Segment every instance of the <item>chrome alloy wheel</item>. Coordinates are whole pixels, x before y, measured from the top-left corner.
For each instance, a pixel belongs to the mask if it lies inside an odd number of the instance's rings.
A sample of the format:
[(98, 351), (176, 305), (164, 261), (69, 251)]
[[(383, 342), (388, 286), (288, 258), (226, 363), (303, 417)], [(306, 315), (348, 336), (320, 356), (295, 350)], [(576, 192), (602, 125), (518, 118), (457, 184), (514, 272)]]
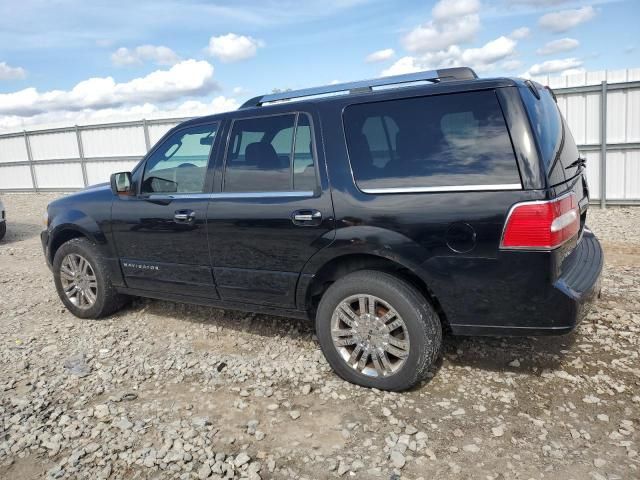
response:
[(375, 296), (359, 294), (348, 297), (341, 302), (334, 311), (331, 323), (331, 334), (334, 346), (347, 364), (362, 374), (373, 377), (383, 377), (393, 375), (403, 366), (409, 354), (410, 347), (408, 331), (405, 323), (401, 316), (385, 301)]
[(94, 272), (88, 260), (76, 253), (70, 253), (63, 260), (60, 267), (60, 278), (63, 290), (68, 300), (76, 306), (82, 309), (86, 309), (90, 308), (95, 304), (97, 297), (97, 280)]

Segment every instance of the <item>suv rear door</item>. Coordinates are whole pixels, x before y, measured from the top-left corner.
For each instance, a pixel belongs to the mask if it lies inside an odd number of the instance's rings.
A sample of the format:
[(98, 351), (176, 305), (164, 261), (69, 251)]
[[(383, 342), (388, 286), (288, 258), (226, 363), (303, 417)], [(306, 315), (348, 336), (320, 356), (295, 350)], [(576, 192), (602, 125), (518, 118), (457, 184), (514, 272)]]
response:
[(228, 127), (225, 157), (216, 170), (216, 189), (208, 209), (208, 227), (210, 251), (219, 294), (223, 300), (295, 308), (295, 292), (300, 273), (305, 263), (333, 238), (334, 221), (332, 204), (319, 136), (310, 112), (297, 111), (286, 113), (235, 118)]

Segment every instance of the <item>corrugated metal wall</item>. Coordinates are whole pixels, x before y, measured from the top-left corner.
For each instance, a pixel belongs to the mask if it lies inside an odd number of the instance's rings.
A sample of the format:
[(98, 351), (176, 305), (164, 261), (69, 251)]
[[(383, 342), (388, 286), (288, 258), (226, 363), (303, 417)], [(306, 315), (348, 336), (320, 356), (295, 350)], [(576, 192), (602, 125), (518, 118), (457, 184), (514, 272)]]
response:
[[(613, 203), (640, 203), (640, 68), (615, 71), (588, 72), (562, 77), (539, 77), (534, 79), (553, 88), (557, 95), (559, 107), (565, 116), (582, 153), (587, 159), (587, 174), (593, 199)], [(0, 136), (0, 190), (73, 190), (108, 180), (112, 172), (131, 169), (150, 147), (158, 141), (165, 132), (184, 119), (140, 121), (25, 132)]]
[[(587, 72), (561, 77), (536, 77), (535, 80), (554, 89), (558, 100), (558, 104), (583, 155), (587, 160), (587, 173), (592, 199), (598, 199), (602, 205), (607, 202), (612, 203), (630, 204), (640, 202), (640, 68), (611, 71)], [(601, 193), (604, 189), (606, 194), (604, 199)], [(603, 145), (602, 137), (606, 139)]]
[(0, 191), (40, 191), (77, 190), (86, 186), (107, 181), (113, 172), (130, 170), (141, 159), (151, 146), (170, 129), (185, 119), (164, 119), (158, 120), (130, 122), (41, 130), (0, 135)]

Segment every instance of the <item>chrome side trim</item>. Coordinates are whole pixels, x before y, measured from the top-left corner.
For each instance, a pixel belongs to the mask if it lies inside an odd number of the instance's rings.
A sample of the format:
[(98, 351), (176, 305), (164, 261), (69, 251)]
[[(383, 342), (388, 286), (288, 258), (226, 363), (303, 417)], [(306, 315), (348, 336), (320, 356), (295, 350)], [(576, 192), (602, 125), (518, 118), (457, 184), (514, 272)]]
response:
[(223, 198), (221, 199), (248, 198), (279, 198), (283, 197), (290, 198), (299, 198), (314, 197), (314, 191), (279, 191), (277, 192), (222, 192), (209, 194), (210, 199), (216, 199)]
[(422, 187), (410, 187), (406, 188), (402, 187), (376, 188), (364, 189), (366, 188), (361, 188), (362, 192), (370, 194), (383, 194), (406, 193), (418, 193), (441, 192), (477, 191), (493, 191), (516, 190), (522, 190), (522, 185), (518, 183), (516, 184), (475, 185), (458, 185), (444, 186)]
[(314, 191), (280, 191), (276, 192), (231, 192), (209, 193), (188, 193), (182, 194), (178, 193), (174, 194), (149, 195), (148, 197), (138, 197), (144, 200), (159, 200), (202, 199), (232, 199), (255, 198), (310, 198), (314, 196)]

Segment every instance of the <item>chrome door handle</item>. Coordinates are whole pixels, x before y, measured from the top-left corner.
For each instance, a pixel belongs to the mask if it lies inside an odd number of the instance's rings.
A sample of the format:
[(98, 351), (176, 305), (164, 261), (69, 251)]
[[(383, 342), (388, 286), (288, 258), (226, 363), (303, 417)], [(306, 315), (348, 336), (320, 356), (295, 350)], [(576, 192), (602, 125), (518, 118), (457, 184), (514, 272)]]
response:
[(295, 224), (306, 225), (319, 225), (322, 219), (322, 215), (320, 211), (314, 210), (302, 210), (293, 212), (292, 219)]
[(176, 211), (174, 215), (174, 221), (179, 222), (192, 222), (195, 218), (195, 212), (191, 211)]

